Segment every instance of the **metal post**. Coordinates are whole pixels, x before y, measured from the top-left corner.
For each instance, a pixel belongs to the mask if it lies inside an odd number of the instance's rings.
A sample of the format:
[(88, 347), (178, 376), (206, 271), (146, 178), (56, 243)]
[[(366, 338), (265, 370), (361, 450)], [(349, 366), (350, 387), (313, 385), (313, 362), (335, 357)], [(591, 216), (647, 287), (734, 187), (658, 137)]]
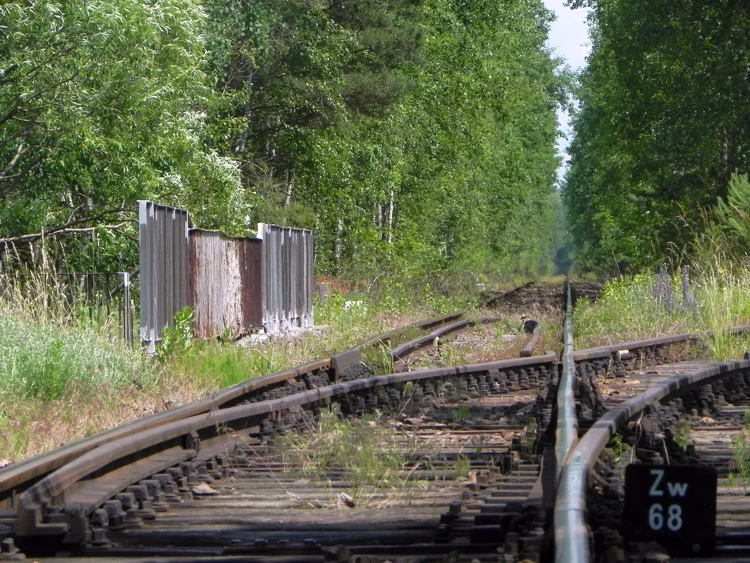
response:
[(123, 330), (125, 339), (132, 348), (133, 345), (133, 314), (130, 296), (130, 274), (126, 272), (122, 272), (123, 280)]

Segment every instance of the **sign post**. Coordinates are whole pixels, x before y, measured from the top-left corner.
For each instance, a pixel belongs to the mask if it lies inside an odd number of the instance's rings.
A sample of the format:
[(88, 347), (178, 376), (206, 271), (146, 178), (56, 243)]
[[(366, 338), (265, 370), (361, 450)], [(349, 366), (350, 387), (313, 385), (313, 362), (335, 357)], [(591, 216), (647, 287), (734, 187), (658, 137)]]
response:
[(714, 551), (716, 519), (717, 471), (714, 467), (693, 465), (665, 465), (631, 464), (626, 467), (625, 485), (624, 534), (626, 541), (656, 541), (672, 555), (709, 555)]

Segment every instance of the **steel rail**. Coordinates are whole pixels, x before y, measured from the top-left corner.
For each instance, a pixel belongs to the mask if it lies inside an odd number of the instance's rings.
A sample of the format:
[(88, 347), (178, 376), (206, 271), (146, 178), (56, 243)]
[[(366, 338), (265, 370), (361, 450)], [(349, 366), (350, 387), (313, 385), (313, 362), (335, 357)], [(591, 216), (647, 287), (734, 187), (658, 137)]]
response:
[(564, 325), (564, 348), (562, 360), (562, 372), (557, 393), (557, 422), (555, 442), (555, 459), (556, 463), (555, 472), (556, 477), (555, 482), (558, 484), (564, 460), (573, 446), (577, 443), (578, 435), (578, 424), (573, 391), (573, 386), (575, 379), (575, 364), (573, 358), (572, 290), (569, 281), (567, 281), (567, 307)]
[[(453, 314), (445, 315), (428, 321), (424, 321), (393, 330), (374, 336), (359, 344), (341, 353), (331, 357), (331, 368), (333, 381), (338, 382), (346, 371), (360, 365), (362, 361), (362, 349), (367, 346), (375, 346), (387, 342), (396, 337), (405, 335), (407, 331), (415, 329), (429, 330), (437, 326), (440, 326), (463, 317), (465, 312), (459, 312)], [(394, 358), (393, 353), (391, 353), (391, 358)]]
[(570, 453), (565, 461), (554, 508), (555, 563), (585, 563), (591, 560), (589, 528), (585, 516), (590, 473), (596, 461), (613, 435), (646, 409), (691, 387), (704, 384), (713, 378), (733, 375), (738, 372), (750, 369), (750, 360), (738, 360), (714, 365), (684, 373), (654, 384), (644, 392), (612, 408), (595, 422)]
[[(218, 391), (203, 399), (146, 417), (95, 435), (49, 452), (0, 469), (0, 510), (4, 505), (13, 505), (13, 497), (47, 475), (87, 453), (106, 444), (130, 435), (218, 409), (226, 408), (243, 400), (249, 394), (267, 388), (271, 389), (308, 374), (330, 371), (337, 355), (330, 358), (313, 361), (300, 366), (265, 376), (248, 380)], [(370, 338), (345, 352), (359, 351), (362, 347), (369, 346), (397, 337), (408, 330), (418, 328), (427, 330), (462, 317), (464, 313), (460, 312), (422, 321), (388, 331)]]
[[(220, 410), (214, 410), (120, 438), (88, 452), (46, 476), (23, 493), (18, 504), (16, 537), (22, 540), (45, 536), (67, 537), (66, 543), (74, 544), (84, 541), (86, 529), (85, 518), (107, 499), (126, 487), (182, 461), (196, 456), (204, 449), (203, 442), (206, 437), (211, 453), (222, 451), (227, 447), (211, 448), (211, 439), (222, 439), (227, 437), (226, 429), (231, 429), (230, 438), (241, 430), (257, 425), (262, 418), (280, 413), (291, 408), (319, 403), (323, 400), (379, 387), (436, 378), (442, 378), (532, 366), (551, 365), (556, 361), (556, 354), (537, 357), (496, 361), (455, 367), (431, 369), (354, 380), (318, 388), (277, 399), (235, 406)], [(56, 507), (53, 521), (46, 521), (44, 507), (52, 505)], [(108, 478), (108, 472), (115, 473), (114, 477)]]
[(426, 330), (457, 320), (464, 316), (465, 312), (461, 311), (456, 313), (445, 315), (428, 320), (419, 322), (389, 331), (383, 333), (372, 337), (354, 347), (372, 346), (382, 342), (388, 341), (395, 337), (403, 334), (408, 330), (416, 328)]

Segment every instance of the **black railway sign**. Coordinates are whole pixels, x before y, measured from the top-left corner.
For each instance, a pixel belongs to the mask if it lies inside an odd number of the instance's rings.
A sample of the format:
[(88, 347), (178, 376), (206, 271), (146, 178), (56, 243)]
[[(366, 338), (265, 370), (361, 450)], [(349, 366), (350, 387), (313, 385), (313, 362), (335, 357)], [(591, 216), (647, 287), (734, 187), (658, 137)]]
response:
[(714, 551), (716, 515), (717, 471), (714, 467), (691, 465), (665, 465), (631, 464), (626, 467), (625, 482), (624, 533), (625, 541), (657, 541), (672, 555), (684, 554), (707, 555)]

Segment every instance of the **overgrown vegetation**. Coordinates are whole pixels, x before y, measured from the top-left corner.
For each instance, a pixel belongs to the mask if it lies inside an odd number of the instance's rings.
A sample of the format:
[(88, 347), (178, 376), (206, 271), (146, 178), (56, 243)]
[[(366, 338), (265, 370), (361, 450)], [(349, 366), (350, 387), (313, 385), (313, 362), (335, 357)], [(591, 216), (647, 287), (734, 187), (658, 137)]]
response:
[(335, 409), (323, 413), (315, 426), (301, 433), (293, 433), (273, 438), (281, 453), (287, 469), (301, 470), (308, 477), (326, 481), (328, 472), (341, 471), (348, 473), (350, 484), (349, 494), (357, 505), (368, 503), (368, 495), (402, 494), (409, 483), (399, 475), (405, 468), (405, 460), (395, 431), (382, 425), (376, 415), (357, 420), (343, 419)]
[(749, 337), (729, 335), (725, 329), (750, 323), (750, 269), (719, 262), (708, 265), (697, 274), (689, 274), (685, 268), (674, 275), (667, 274), (664, 268), (659, 274), (640, 274), (633, 277), (611, 280), (605, 286), (600, 300), (595, 305), (583, 300), (577, 303), (574, 314), (576, 344), (579, 348), (703, 330), (715, 330), (715, 336), (706, 342), (715, 359), (741, 358), (750, 343)]
[(148, 360), (137, 351), (130, 350), (120, 341), (89, 327), (70, 327), (38, 324), (23, 318), (14, 312), (0, 307), (0, 398), (0, 404), (6, 404), (15, 398), (50, 400), (62, 398), (70, 386), (75, 384), (90, 392), (101, 386), (118, 390), (128, 387), (145, 388), (152, 387), (156, 380), (155, 370), (148, 364)]
[(465, 309), (467, 303), (437, 295), (418, 308), (408, 302), (400, 289), (368, 301), (365, 295), (354, 295), (364, 302), (363, 307), (345, 308), (345, 298), (336, 292), (325, 303), (316, 304), (316, 324), (322, 328), (293, 339), (275, 339), (263, 344), (252, 344), (242, 347), (226, 342), (190, 340), (190, 309), (180, 312), (173, 328), (167, 332), (156, 359), (150, 360), (139, 350), (127, 347), (113, 328), (114, 320), (100, 313), (92, 315), (90, 307), (40, 276), (24, 284), (22, 290), (7, 277), (0, 279), (0, 448), (2, 456), (16, 461), (137, 418), (199, 398), (218, 389), (342, 351), (372, 335), (434, 316), (444, 311)]
[(86, 303), (83, 295), (72, 292), (70, 287), (57, 284), (53, 278), (32, 275), (25, 278), (22, 284), (6, 276), (0, 276), (0, 409), (16, 400), (57, 400), (67, 395), (73, 386), (83, 393), (91, 393), (100, 387), (117, 391), (130, 387), (144, 389), (152, 387), (157, 379), (156, 371), (141, 352), (128, 348), (113, 326), (113, 320), (98, 309), (94, 312)]

